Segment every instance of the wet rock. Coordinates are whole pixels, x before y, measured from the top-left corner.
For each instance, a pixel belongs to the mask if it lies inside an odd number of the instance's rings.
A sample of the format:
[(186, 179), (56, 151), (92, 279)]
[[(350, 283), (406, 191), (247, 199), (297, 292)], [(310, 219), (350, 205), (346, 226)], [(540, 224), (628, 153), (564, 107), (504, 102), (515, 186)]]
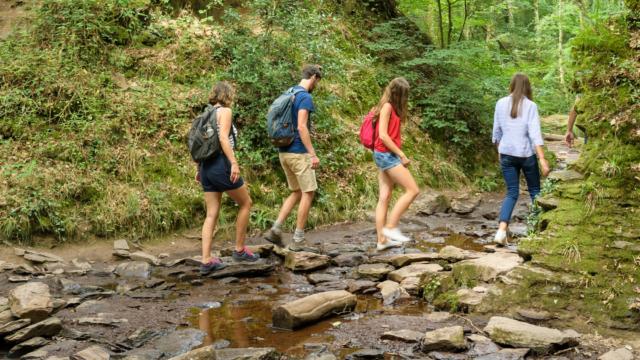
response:
[(9, 343), (20, 343), (35, 337), (51, 337), (56, 335), (60, 332), (62, 328), (62, 324), (59, 318), (53, 317), (21, 329), (11, 335), (5, 337), (5, 341)]
[(272, 320), (274, 327), (286, 329), (294, 329), (334, 314), (349, 312), (355, 308), (356, 302), (356, 296), (343, 290), (319, 293), (311, 295), (277, 307), (272, 311)]
[(470, 195), (466, 195), (466, 196), (455, 198), (451, 200), (451, 209), (454, 213), (462, 215), (471, 213), (479, 206), (481, 201), (480, 197)]
[(357, 271), (358, 276), (361, 278), (376, 280), (380, 280), (385, 278), (388, 273), (396, 269), (392, 266), (387, 264), (381, 263), (374, 264), (363, 264), (358, 266)]
[(440, 250), (438, 254), (440, 259), (445, 260), (451, 262), (455, 262), (463, 260), (472, 259), (476, 259), (481, 257), (485, 254), (478, 252), (466, 250), (461, 249), (455, 246), (447, 245)]
[(431, 322), (440, 323), (448, 321), (453, 317), (453, 315), (447, 312), (434, 312), (427, 314), (424, 316), (427, 320)]
[(32, 266), (27, 264), (20, 264), (15, 269), (14, 267), (13, 272), (18, 275), (40, 275), (43, 273), (39, 270), (38, 270)]
[(19, 359), (24, 360), (70, 360), (69, 357), (65, 357), (51, 356), (47, 357), (48, 354), (49, 353), (41, 349), (40, 349), (33, 351), (24, 355)]
[(410, 298), (410, 295), (401, 287), (399, 283), (390, 280), (386, 280), (376, 286), (380, 289), (383, 300), (383, 304), (387, 306), (392, 304), (399, 299), (406, 298)]
[(31, 320), (29, 319), (20, 319), (18, 320), (12, 321), (0, 326), (0, 337), (4, 335), (13, 333), (31, 324)]
[(344, 267), (355, 267), (366, 262), (368, 258), (364, 254), (357, 252), (351, 252), (342, 254), (341, 254), (333, 258), (331, 261), (335, 266)]
[(400, 282), (400, 287), (405, 290), (409, 294), (417, 297), (421, 289), (420, 283), (421, 284), (420, 278), (416, 277), (408, 277), (404, 279), (403, 279), (401, 283)]
[(118, 276), (128, 278), (140, 278), (145, 279), (149, 277), (151, 272), (151, 268), (149, 263), (140, 261), (133, 261), (119, 264), (116, 268), (115, 272)]
[(223, 258), (224, 263), (228, 266), (223, 269), (212, 273), (207, 277), (212, 278), (237, 277), (260, 276), (269, 274), (275, 269), (275, 265), (269, 262), (265, 259), (261, 259), (257, 261), (249, 263), (245, 262), (237, 262), (229, 258)]
[(29, 276), (11, 276), (7, 279), (11, 283), (20, 283), (27, 282), (31, 280), (31, 277)]
[(615, 350), (612, 350), (598, 357), (598, 360), (633, 360), (634, 356), (632, 352), (626, 348), (622, 347)]
[(364, 349), (355, 352), (345, 357), (346, 360), (384, 360), (384, 351), (376, 349)]
[(37, 252), (29, 250), (25, 250), (24, 256), (23, 254), (24, 259), (36, 264), (41, 264), (51, 262), (64, 262), (64, 259), (58, 256), (49, 253), (41, 252)]
[(172, 358), (169, 360), (207, 360), (211, 359), (222, 360), (278, 360), (280, 357), (276, 350), (272, 348), (244, 348), (222, 349), (218, 349), (213, 345), (201, 348), (200, 348)]
[(516, 312), (518, 320), (522, 320), (528, 322), (540, 322), (549, 320), (553, 317), (549, 312), (544, 310), (526, 309), (517, 309)]
[(155, 256), (141, 251), (137, 251), (130, 254), (130, 256), (131, 260), (136, 261), (145, 262), (151, 265), (157, 266), (160, 265), (160, 259), (159, 259)]
[(41, 337), (35, 337), (16, 345), (12, 347), (9, 351), (8, 356), (11, 357), (18, 357), (22, 355), (26, 354), (34, 350), (44, 346), (50, 343), (50, 341)]
[(324, 268), (328, 266), (330, 262), (330, 257), (326, 255), (322, 255), (310, 252), (303, 251), (297, 252), (292, 251), (286, 254), (285, 259), (284, 266), (289, 269), (293, 271), (310, 271)]
[(468, 335), (468, 340), (472, 343), (471, 350), (466, 354), (473, 358), (480, 356), (496, 353), (500, 350), (500, 347), (498, 346), (488, 338), (484, 336), (476, 334)]
[(372, 281), (366, 280), (348, 280), (347, 283), (348, 288), (346, 289), (351, 293), (359, 293), (365, 290), (376, 287), (377, 283)]
[(71, 360), (110, 360), (110, 353), (102, 347), (95, 345), (78, 352), (71, 356)]
[(468, 289), (459, 289), (456, 293), (459, 303), (464, 310), (470, 311), (482, 303), (483, 300), (486, 295), (485, 293), (479, 293), (475, 291)]
[(310, 283), (315, 285), (318, 284), (326, 282), (330, 282), (339, 281), (340, 279), (339, 277), (335, 275), (318, 273), (313, 273), (315, 274), (311, 274), (307, 277)]
[(347, 290), (348, 288), (346, 281), (339, 280), (337, 281), (325, 282), (318, 285), (314, 290), (314, 292), (325, 292), (339, 290)]
[(415, 263), (389, 273), (388, 276), (389, 279), (397, 282), (401, 282), (407, 278), (419, 278), (428, 273), (435, 273), (443, 270), (442, 266), (438, 264), (427, 264)]
[(519, 348), (529, 348), (533, 351), (539, 354), (546, 354), (555, 349), (569, 347), (578, 345), (579, 334), (571, 330), (562, 331), (558, 330), (534, 325), (503, 317), (492, 317), (484, 330), (490, 337), (493, 341), (499, 344)]
[(31, 282), (17, 287), (9, 292), (9, 305), (14, 316), (21, 318), (28, 318), (34, 322), (40, 321), (48, 316), (53, 310), (53, 306), (52, 299), (48, 285), (38, 282)]
[[(274, 248), (274, 244), (263, 244), (261, 245), (248, 245), (247, 247), (252, 253), (257, 254), (262, 258), (266, 258), (270, 256), (273, 252)], [(231, 257), (235, 247), (231, 247), (220, 250), (220, 256), (227, 257)]]
[(461, 351), (466, 349), (467, 345), (464, 336), (464, 331), (462, 326), (454, 326), (450, 327), (446, 327), (431, 331), (425, 334), (420, 343), (420, 347), (423, 352), (438, 351)]
[(557, 171), (552, 171), (547, 178), (553, 181), (559, 181), (564, 182), (583, 179), (583, 175), (573, 170), (559, 170)]
[(422, 193), (416, 200), (412, 205), (413, 208), (417, 209), (417, 213), (423, 215), (432, 215), (438, 213), (444, 213), (448, 211), (450, 207), (449, 202), (445, 196), (441, 194), (432, 191), (428, 191)]
[(145, 288), (154, 288), (165, 283), (165, 282), (163, 279), (153, 278), (148, 280), (144, 283)]
[(94, 316), (88, 317), (82, 317), (75, 320), (76, 323), (82, 325), (96, 325), (117, 327), (119, 324), (128, 323), (128, 319), (120, 318), (114, 318), (114, 314), (110, 313), (99, 313)]
[(424, 333), (416, 331), (404, 329), (402, 330), (393, 331), (385, 332), (381, 337), (381, 339), (399, 341), (410, 343), (416, 343), (420, 341), (424, 335)]
[(206, 333), (202, 331), (194, 329), (183, 329), (179, 330), (176, 330), (166, 335), (156, 339), (150, 344), (150, 347), (159, 351), (163, 354), (165, 358), (172, 358), (186, 353), (201, 345), (203, 343)]
[(537, 204), (543, 209), (547, 211), (552, 210), (557, 208), (559, 204), (559, 199), (551, 194), (549, 194), (544, 196), (538, 197), (536, 199)]
[(79, 341), (83, 340), (87, 340), (91, 338), (91, 334), (67, 327), (64, 327), (60, 333), (59, 336), (66, 339), (79, 340)]
[(389, 261), (393, 266), (398, 267), (403, 267), (411, 264), (417, 262), (422, 262), (435, 260), (439, 259), (438, 253), (410, 253), (408, 254), (404, 254), (394, 255), (390, 257)]
[(525, 349), (519, 348), (521, 349), (503, 349), (495, 353), (481, 356), (475, 358), (475, 360), (524, 360), (526, 355), (529, 353), (529, 349)]
[(466, 260), (453, 265), (453, 276), (457, 279), (464, 279), (468, 280), (473, 279), (487, 282), (496, 279), (499, 275), (507, 273), (519, 265), (523, 263), (523, 259), (517, 254), (502, 252), (495, 252), (476, 259)]

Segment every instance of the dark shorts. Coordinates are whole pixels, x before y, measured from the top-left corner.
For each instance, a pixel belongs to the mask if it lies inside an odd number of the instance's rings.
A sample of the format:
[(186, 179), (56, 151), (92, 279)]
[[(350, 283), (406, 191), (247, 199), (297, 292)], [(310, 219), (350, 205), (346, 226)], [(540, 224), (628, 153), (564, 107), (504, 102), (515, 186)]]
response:
[(201, 182), (204, 192), (224, 192), (237, 189), (244, 185), (244, 182), (242, 178), (239, 179), (233, 184), (230, 179), (231, 169), (231, 164), (224, 154), (221, 154), (211, 159), (206, 160), (200, 164), (200, 172)]

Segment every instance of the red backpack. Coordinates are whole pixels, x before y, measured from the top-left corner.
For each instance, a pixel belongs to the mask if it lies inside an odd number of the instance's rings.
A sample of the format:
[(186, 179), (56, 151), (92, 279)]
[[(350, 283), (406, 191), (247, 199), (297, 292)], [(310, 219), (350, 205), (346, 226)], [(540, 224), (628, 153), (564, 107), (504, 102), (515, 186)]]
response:
[(364, 147), (370, 150), (374, 150), (375, 144), (377, 137), (377, 127), (376, 129), (377, 121), (377, 116), (375, 115), (375, 111), (371, 111), (365, 116), (364, 116), (362, 124), (360, 128), (360, 134), (359, 132), (360, 141)]

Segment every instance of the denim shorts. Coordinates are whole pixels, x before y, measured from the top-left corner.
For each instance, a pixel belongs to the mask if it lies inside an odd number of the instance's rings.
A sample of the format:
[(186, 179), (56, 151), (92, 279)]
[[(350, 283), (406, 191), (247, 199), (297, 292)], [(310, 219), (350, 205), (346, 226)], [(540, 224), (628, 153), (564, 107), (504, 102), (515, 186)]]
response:
[(382, 152), (374, 151), (373, 157), (377, 167), (382, 171), (385, 171), (394, 167), (398, 165), (401, 165), (401, 161), (399, 157), (395, 154), (391, 152)]

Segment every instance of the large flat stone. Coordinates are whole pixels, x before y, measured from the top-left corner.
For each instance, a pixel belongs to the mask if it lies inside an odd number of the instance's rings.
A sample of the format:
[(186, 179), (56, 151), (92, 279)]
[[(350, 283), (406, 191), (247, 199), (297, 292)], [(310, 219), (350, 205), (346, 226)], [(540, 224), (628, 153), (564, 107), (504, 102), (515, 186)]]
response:
[(578, 345), (579, 334), (572, 330), (562, 331), (555, 329), (538, 326), (503, 317), (492, 317), (484, 330), (490, 337), (493, 341), (499, 344), (519, 348), (529, 348), (533, 351), (539, 354), (546, 354), (554, 350)]
[(269, 262), (265, 258), (254, 262), (237, 262), (230, 258), (223, 258), (224, 263), (227, 265), (224, 269), (211, 273), (208, 277), (213, 278), (236, 277), (241, 277), (264, 276), (270, 274), (275, 269), (275, 265)]
[(59, 318), (52, 317), (21, 329), (10, 335), (5, 337), (5, 341), (9, 343), (20, 343), (35, 337), (51, 337), (57, 335), (62, 329), (62, 324)]
[(420, 341), (424, 337), (424, 333), (416, 331), (404, 329), (400, 330), (385, 332), (381, 337), (381, 339), (400, 341), (410, 343), (416, 343)]
[(341, 254), (335, 257), (331, 260), (333, 264), (339, 267), (355, 267), (367, 261), (367, 256), (362, 253), (358, 252), (350, 252), (348, 253)]
[(445, 260), (451, 262), (455, 262), (463, 260), (474, 259), (480, 258), (485, 255), (484, 253), (466, 250), (461, 249), (457, 247), (451, 245), (447, 245), (441, 249), (438, 254), (440, 259)]
[(28, 340), (18, 344), (12, 347), (9, 351), (8, 356), (11, 358), (18, 357), (22, 355), (26, 354), (34, 350), (42, 347), (50, 343), (50, 341), (41, 337), (35, 337)]
[(170, 360), (240, 360), (275, 360), (280, 359), (280, 356), (274, 348), (241, 348), (221, 349), (217, 349), (215, 345), (209, 346), (193, 350), (187, 353), (171, 358)]
[(289, 329), (295, 329), (300, 327), (317, 321), (325, 317), (335, 314), (348, 312), (352, 311), (355, 307), (357, 299), (355, 295), (343, 290), (338, 290), (314, 294), (294, 301), (284, 305), (279, 306), (273, 310), (272, 315), (273, 326), (278, 328)]
[(412, 205), (412, 208), (417, 210), (416, 213), (423, 215), (432, 215), (438, 213), (444, 213), (449, 210), (450, 206), (448, 199), (442, 194), (432, 191), (425, 191), (420, 195)]
[(389, 272), (396, 270), (393, 266), (383, 263), (378, 263), (374, 264), (363, 264), (357, 267), (357, 275), (361, 278), (376, 280), (380, 280), (385, 278)]
[(155, 256), (141, 251), (137, 251), (130, 254), (130, 256), (131, 260), (145, 262), (151, 265), (157, 266), (160, 265), (160, 259), (159, 259)]
[(494, 280), (500, 275), (505, 274), (524, 262), (520, 255), (504, 252), (495, 252), (476, 259), (467, 260), (457, 263), (452, 266), (453, 272), (453, 276), (458, 279), (473, 279), (488, 282)]
[(467, 345), (464, 336), (464, 331), (462, 326), (454, 326), (450, 327), (446, 327), (427, 332), (421, 340), (420, 345), (421, 350), (426, 353), (432, 351), (461, 351), (466, 349)]
[(415, 263), (394, 271), (388, 274), (389, 279), (397, 282), (401, 282), (407, 278), (421, 278), (424, 274), (429, 273), (435, 273), (443, 270), (442, 266), (438, 264), (427, 264)]
[(25, 250), (23, 257), (27, 260), (33, 263), (37, 264), (41, 264), (51, 262), (64, 262), (64, 259), (56, 255), (44, 252), (38, 252), (29, 250)]
[(612, 350), (598, 357), (598, 360), (633, 360), (634, 358), (633, 352), (623, 347), (618, 349)]
[(95, 345), (78, 352), (71, 356), (71, 360), (110, 360), (110, 353), (105, 349), (97, 345)]
[(9, 304), (12, 312), (16, 317), (29, 319), (33, 322), (39, 321), (49, 316), (53, 310), (53, 304), (48, 285), (38, 282), (30, 282), (12, 289), (9, 293)]
[(140, 278), (145, 279), (150, 277), (151, 271), (151, 267), (149, 263), (140, 261), (133, 261), (119, 264), (116, 268), (114, 272), (121, 277), (134, 278)]
[(4, 336), (4, 335), (13, 333), (31, 324), (31, 320), (29, 319), (20, 319), (18, 320), (12, 321), (1, 326), (0, 327), (0, 336)]
[(331, 258), (326, 255), (322, 255), (315, 253), (303, 251), (298, 252), (290, 251), (285, 255), (285, 259), (284, 263), (285, 267), (293, 271), (310, 271), (324, 268), (328, 266), (330, 262)]
[(556, 170), (558, 171), (553, 171), (549, 174), (548, 179), (558, 181), (564, 182), (567, 181), (580, 180), (584, 178), (584, 176), (576, 171), (572, 170)]
[(206, 335), (206, 333), (198, 329), (187, 329), (176, 330), (166, 335), (156, 339), (150, 344), (150, 347), (163, 353), (165, 358), (172, 358), (186, 353), (202, 345)]
[(411, 264), (417, 262), (424, 262), (428, 261), (437, 260), (441, 257), (436, 253), (410, 253), (408, 254), (402, 254), (394, 255), (390, 257), (389, 261), (393, 266), (398, 267), (403, 267)]

